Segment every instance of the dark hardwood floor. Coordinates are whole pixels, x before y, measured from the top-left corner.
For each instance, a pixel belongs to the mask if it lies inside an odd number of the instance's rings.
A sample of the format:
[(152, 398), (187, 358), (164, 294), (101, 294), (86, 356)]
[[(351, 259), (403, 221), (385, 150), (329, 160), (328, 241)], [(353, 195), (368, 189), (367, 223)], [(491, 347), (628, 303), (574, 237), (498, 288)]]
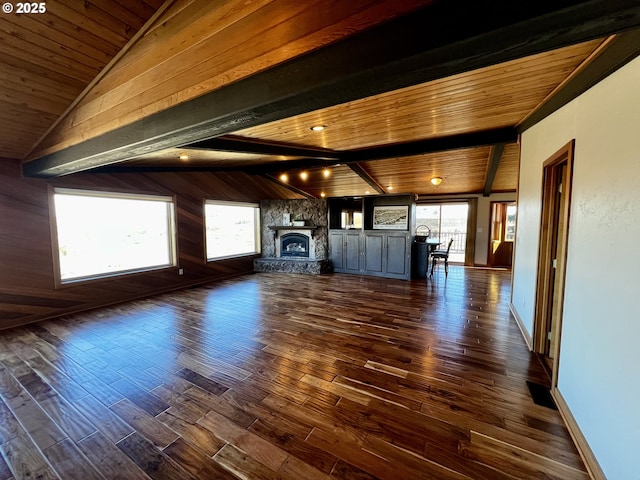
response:
[(585, 468), (557, 411), (533, 404), (525, 381), (546, 382), (545, 374), (536, 358), (529, 352), (509, 311), (509, 272), (451, 267), (447, 280), (439, 270), (432, 279), (412, 282), (346, 275), (257, 274), (0, 332), (0, 480), (14, 479), (325, 479), (587, 479)]

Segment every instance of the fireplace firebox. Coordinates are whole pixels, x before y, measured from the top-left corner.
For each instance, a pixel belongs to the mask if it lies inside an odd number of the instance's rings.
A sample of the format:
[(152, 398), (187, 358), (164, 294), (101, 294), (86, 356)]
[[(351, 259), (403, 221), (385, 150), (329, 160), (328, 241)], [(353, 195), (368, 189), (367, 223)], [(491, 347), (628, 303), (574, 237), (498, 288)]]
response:
[(309, 237), (306, 235), (298, 233), (288, 233), (280, 236), (280, 257), (300, 257), (309, 258)]

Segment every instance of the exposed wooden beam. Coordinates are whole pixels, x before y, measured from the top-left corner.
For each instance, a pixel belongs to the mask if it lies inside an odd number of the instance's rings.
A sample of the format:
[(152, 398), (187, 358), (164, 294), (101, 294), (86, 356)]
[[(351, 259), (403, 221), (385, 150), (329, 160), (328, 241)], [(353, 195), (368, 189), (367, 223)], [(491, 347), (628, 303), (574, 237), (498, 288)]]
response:
[(307, 169), (332, 165), (336, 162), (349, 165), (360, 162), (371, 161), (432, 153), (451, 150), (491, 145), (498, 143), (512, 143), (518, 139), (516, 129), (510, 127), (415, 141), (348, 151), (335, 151), (338, 155), (337, 161), (331, 161), (315, 158), (309, 158), (285, 161), (277, 161), (244, 167), (240, 166), (202, 166), (187, 166), (181, 164), (174, 166), (132, 165), (120, 164), (110, 165), (92, 170), (101, 173), (156, 173), (160, 172), (241, 171), (251, 174), (272, 174), (277, 172)]
[(483, 192), (483, 196), (488, 197), (491, 193), (493, 184), (504, 151), (505, 143), (499, 143), (492, 146), (490, 153), (489, 160), (485, 177), (484, 187)]
[(404, 143), (365, 148), (346, 152), (340, 160), (346, 163), (368, 161), (419, 155), (457, 149), (477, 147), (491, 145), (498, 143), (511, 143), (517, 141), (517, 132), (515, 128), (508, 127), (495, 129), (426, 139)]
[(335, 159), (339, 158), (339, 152), (333, 150), (315, 147), (295, 145), (279, 142), (275, 142), (236, 136), (225, 136), (206, 140), (183, 146), (182, 148), (190, 149), (250, 153), (269, 155), (296, 156), (325, 159)]
[(387, 193), (385, 189), (380, 185), (360, 163), (354, 162), (356, 163), (349, 163), (348, 165), (351, 170), (358, 175), (375, 190), (379, 193), (383, 194)]
[(640, 28), (631, 31), (618, 34), (608, 44), (604, 54), (598, 55), (548, 98), (533, 112), (517, 126), (519, 132), (523, 132), (564, 106), (596, 84), (635, 58), (640, 54)]
[(244, 166), (236, 164), (232, 166), (224, 165), (218, 165), (215, 161), (208, 165), (186, 165), (182, 164), (168, 165), (129, 165), (124, 163), (109, 165), (91, 170), (92, 173), (159, 173), (182, 172), (236, 172), (240, 171), (248, 174), (257, 175), (263, 175), (312, 168), (322, 166), (329, 166), (334, 165), (339, 162), (333, 161), (320, 160), (311, 158), (312, 159), (302, 159), (283, 161), (269, 162), (256, 165)]
[(411, 14), (398, 18), (214, 91), (99, 136), (24, 164), (23, 171), (26, 176), (48, 177), (64, 175), (114, 163), (167, 148), (181, 146), (268, 122), (408, 86), (491, 65), (640, 26), (640, 11), (636, 0), (549, 0), (495, 1), (449, 0), (431, 4)]
[(305, 197), (306, 198), (315, 199), (315, 196), (303, 190), (284, 182), (270, 174), (264, 174), (263, 177), (281, 186), (286, 188), (295, 193)]

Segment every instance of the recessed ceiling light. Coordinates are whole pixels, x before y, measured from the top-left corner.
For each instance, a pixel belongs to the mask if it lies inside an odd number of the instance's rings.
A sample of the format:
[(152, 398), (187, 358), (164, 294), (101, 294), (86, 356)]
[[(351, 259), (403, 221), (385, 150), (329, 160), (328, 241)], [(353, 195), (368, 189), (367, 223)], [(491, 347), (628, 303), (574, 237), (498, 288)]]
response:
[(324, 168), (323, 171), (323, 176), (326, 178), (328, 178), (331, 174), (330, 170), (328, 168)]
[(364, 192), (366, 193), (364, 194), (369, 195), (370, 193), (370, 191), (368, 190)]
[(180, 160), (183, 161), (189, 160), (189, 155), (185, 154), (180, 154), (179, 157)]
[(305, 181), (307, 180), (309, 175), (308, 172), (304, 171), (301, 171), (299, 175), (302, 180)]
[(321, 192), (320, 196), (323, 198), (326, 196), (325, 192)]
[(328, 127), (325, 125), (313, 125), (315, 126), (311, 126), (310, 129), (311, 130), (315, 132), (319, 132), (322, 131)]
[(436, 186), (440, 184), (442, 181), (443, 180), (442, 177), (432, 177), (430, 180), (431, 183)]
[(279, 179), (283, 182), (288, 182), (288, 175), (285, 173), (284, 173), (280, 175)]
[(391, 190), (389, 191), (393, 190), (393, 186), (389, 185), (387, 188), (387, 190)]

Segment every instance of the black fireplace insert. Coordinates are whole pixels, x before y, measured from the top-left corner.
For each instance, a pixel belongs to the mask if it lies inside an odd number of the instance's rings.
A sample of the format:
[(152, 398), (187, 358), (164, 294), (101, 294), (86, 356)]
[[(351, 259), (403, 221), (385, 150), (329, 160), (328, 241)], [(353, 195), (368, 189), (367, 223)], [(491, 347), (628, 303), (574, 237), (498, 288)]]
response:
[(298, 233), (288, 233), (280, 237), (280, 257), (309, 257), (309, 237), (306, 235)]

